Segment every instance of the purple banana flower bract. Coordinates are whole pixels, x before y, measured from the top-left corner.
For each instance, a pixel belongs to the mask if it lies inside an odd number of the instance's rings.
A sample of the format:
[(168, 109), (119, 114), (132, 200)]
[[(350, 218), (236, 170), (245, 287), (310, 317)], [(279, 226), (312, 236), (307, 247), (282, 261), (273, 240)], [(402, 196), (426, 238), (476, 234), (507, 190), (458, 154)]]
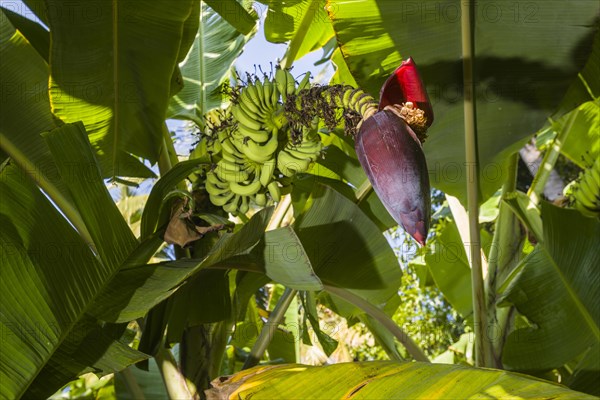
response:
[(424, 246), (429, 228), (430, 212), (430, 197), (429, 180), (426, 163), (421, 144), (413, 130), (398, 116), (391, 111), (386, 110), (377, 113), (363, 122), (356, 140), (355, 145), (359, 160), (369, 179), (375, 191), (390, 214), (418, 243)]
[[(375, 191), (390, 214), (419, 244), (425, 245), (429, 226), (431, 210), (429, 176), (420, 138), (425, 138), (414, 131), (424, 134), (433, 120), (433, 112), (426, 92), (414, 62), (410, 59), (403, 63), (387, 81), (381, 89), (379, 111), (362, 122), (355, 140), (355, 147), (358, 158)], [(418, 119), (419, 123), (411, 127), (407, 121), (412, 121), (401, 109), (407, 112), (420, 112), (425, 119)]]

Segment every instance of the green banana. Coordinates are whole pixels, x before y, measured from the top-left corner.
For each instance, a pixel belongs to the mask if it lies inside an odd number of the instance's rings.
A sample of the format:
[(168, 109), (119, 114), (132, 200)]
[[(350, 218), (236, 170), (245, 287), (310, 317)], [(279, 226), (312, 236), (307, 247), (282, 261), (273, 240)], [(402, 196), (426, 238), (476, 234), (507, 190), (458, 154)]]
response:
[(223, 160), (225, 160), (230, 163), (242, 164), (244, 166), (246, 165), (246, 161), (244, 158), (243, 153), (240, 158), (240, 156), (227, 152), (222, 152), (221, 155)]
[(353, 93), (354, 93), (354, 89), (348, 87), (344, 92), (342, 99), (341, 98), (342, 103), (342, 107), (350, 108), (350, 99)]
[(248, 126), (248, 127), (257, 130), (262, 128), (262, 124), (251, 116), (246, 113), (239, 105), (240, 104), (236, 104), (231, 107), (233, 116), (234, 116), (238, 123), (238, 124), (242, 124)]
[(256, 88), (256, 91), (258, 95), (260, 102), (258, 103), (263, 110), (267, 110), (268, 109), (267, 105), (266, 100), (264, 97), (264, 89), (261, 81), (257, 78), (254, 84)]
[(256, 194), (260, 189), (262, 187), (258, 178), (256, 177), (251, 181), (247, 183), (243, 182), (239, 183), (234, 182), (230, 182), (230, 190), (236, 194), (242, 196), (250, 196)]
[(223, 152), (221, 153), (228, 153), (233, 155), (237, 157), (238, 158), (243, 158), (243, 154), (234, 144), (229, 137), (227, 137), (221, 141), (221, 145)]
[(289, 70), (285, 70), (287, 76), (286, 85), (287, 83), (286, 90), (286, 95), (289, 96), (295, 94), (296, 90), (296, 86), (295, 79)]
[(240, 134), (243, 138), (248, 137), (252, 140), (258, 143), (262, 143), (266, 142), (269, 138), (269, 132), (262, 129), (258, 130), (250, 128), (248, 126), (241, 124), (243, 125), (239, 125), (236, 133)]
[(575, 198), (576, 202), (581, 202), (581, 204), (590, 209), (594, 209), (598, 207), (596, 203), (596, 193), (597, 188), (594, 188), (590, 181), (588, 174), (584, 173), (578, 183), (578, 189), (575, 193)]
[(276, 85), (282, 97), (282, 99), (284, 102), (286, 98), (287, 88), (287, 75), (285, 70), (278, 66), (276, 68), (275, 75), (275, 79)]
[(600, 217), (600, 159), (595, 161), (593, 165), (582, 172), (578, 178), (565, 187), (564, 193), (571, 201), (574, 208), (578, 210), (583, 214), (590, 217)]
[(360, 109), (359, 107), (357, 110), (357, 106), (361, 99), (365, 94), (362, 90), (358, 89), (355, 89), (349, 102), (348, 107), (349, 108), (359, 113)]
[(252, 84), (250, 84), (244, 88), (244, 90), (247, 94), (252, 103), (259, 109), (261, 102), (260, 104), (260, 99), (258, 95), (257, 88)]
[(310, 79), (311, 75), (310, 72), (307, 72), (299, 83), (296, 89), (295, 93), (297, 94), (301, 91), (309, 87), (310, 87)]
[(245, 214), (248, 212), (249, 208), (249, 202), (250, 198), (248, 196), (245, 196), (241, 197), (241, 201), (242, 200), (238, 210), (240, 214)]
[(232, 192), (227, 193), (229, 194), (223, 195), (214, 195), (210, 194), (209, 198), (210, 198), (211, 203), (218, 207), (223, 207), (234, 198), (234, 193)]
[(376, 104), (374, 98), (369, 95), (362, 97), (357, 106), (358, 109), (359, 107), (359, 113), (361, 116), (365, 114), (368, 109)]
[(319, 140), (303, 140), (300, 144), (294, 146), (289, 143), (285, 147), (297, 152), (301, 154), (305, 157), (310, 157), (313, 161), (317, 159), (320, 154), (322, 150), (323, 146), (322, 142)]
[(272, 181), (267, 187), (267, 189), (271, 197), (274, 202), (278, 202), (280, 200), (281, 196), (281, 191), (277, 181)]
[(259, 178), (261, 185), (265, 187), (268, 185), (272, 178), (276, 166), (276, 162), (274, 158), (267, 161), (262, 165)]
[(265, 193), (259, 192), (260, 193), (256, 193), (254, 197), (254, 201), (259, 207), (263, 207), (266, 206), (267, 202), (267, 198)]
[(288, 151), (287, 152), (285, 149), (278, 153), (277, 160), (277, 166), (281, 173), (286, 176), (291, 177), (295, 175), (296, 173), (301, 172), (308, 170), (311, 160), (298, 158)]
[(206, 137), (204, 141), (206, 145), (206, 151), (210, 154), (214, 155), (218, 154), (222, 151), (221, 142), (218, 140), (212, 138)]
[(272, 101), (273, 86), (270, 80), (268, 80), (265, 76), (265, 79), (263, 83), (263, 97), (265, 102), (265, 106), (267, 110), (271, 110), (273, 106)]
[(246, 90), (249, 88), (253, 88), (253, 86), (248, 86), (242, 90), (238, 98), (238, 104), (245, 110), (248, 115), (252, 116), (256, 119), (264, 118), (265, 114), (263, 110), (260, 109), (250, 96), (249, 92)]
[(262, 122), (267, 116), (266, 112), (262, 110), (260, 110), (257, 112), (253, 112), (248, 105), (249, 103), (246, 101), (238, 101), (238, 105), (245, 113), (247, 115), (253, 120), (259, 123), (263, 123)]
[(223, 181), (219, 179), (217, 175), (213, 171), (209, 171), (206, 175), (206, 183), (211, 185), (211, 187), (215, 189), (215, 193), (219, 194), (223, 192), (224, 191), (229, 190), (229, 184), (227, 181)]
[(234, 194), (229, 188), (229, 183), (220, 181), (216, 175), (212, 172), (207, 173), (207, 178), (205, 184), (206, 191), (209, 193), (210, 199), (213, 204), (221, 207), (231, 200)]
[(235, 195), (228, 203), (223, 206), (223, 210), (231, 214), (235, 214), (238, 209), (239, 204), (240, 200), (240, 196), (239, 195)]
[(217, 164), (217, 166), (214, 171), (218, 178), (231, 183), (236, 182), (242, 182), (248, 179), (250, 174), (244, 165), (237, 164), (224, 159), (221, 159)]
[(280, 94), (278, 87), (275, 80), (274, 79), (271, 83), (273, 88), (271, 100), (271, 104), (275, 107), (279, 104), (279, 100)]
[(250, 159), (255, 162), (260, 163), (264, 163), (270, 159), (271, 159), (278, 146), (278, 140), (277, 138), (278, 132), (275, 128), (271, 134), (268, 141), (263, 144), (259, 144), (253, 141), (247, 141), (242, 147), (242, 152)]

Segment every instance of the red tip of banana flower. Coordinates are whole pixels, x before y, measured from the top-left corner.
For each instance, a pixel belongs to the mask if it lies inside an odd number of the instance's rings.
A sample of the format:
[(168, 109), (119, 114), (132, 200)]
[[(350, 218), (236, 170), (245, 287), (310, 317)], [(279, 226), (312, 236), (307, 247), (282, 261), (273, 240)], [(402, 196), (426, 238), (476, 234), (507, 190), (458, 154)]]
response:
[[(383, 110), (387, 106), (396, 105), (401, 106), (406, 103), (411, 103), (419, 109), (423, 111), (425, 118), (424, 125), (421, 129), (425, 130), (432, 124), (434, 116), (430, 102), (416, 65), (411, 57), (407, 60), (402, 62), (393, 74), (389, 77), (381, 88), (380, 95), (379, 110)], [(418, 129), (414, 125), (413, 128)]]
[(419, 139), (411, 127), (395, 112), (388, 110), (384, 110), (363, 121), (355, 141), (355, 147), (359, 160), (369, 179), (375, 191), (390, 214), (419, 244), (425, 245), (430, 219), (430, 189), (428, 173), (425, 157)]

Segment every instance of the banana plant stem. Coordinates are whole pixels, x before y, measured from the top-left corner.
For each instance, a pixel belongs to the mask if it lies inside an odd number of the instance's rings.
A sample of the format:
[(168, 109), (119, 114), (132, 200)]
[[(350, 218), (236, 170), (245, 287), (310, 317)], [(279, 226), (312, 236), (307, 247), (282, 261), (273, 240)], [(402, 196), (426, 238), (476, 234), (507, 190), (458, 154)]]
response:
[(466, 0), (461, 3), (461, 28), (464, 88), (464, 114), (465, 136), (465, 147), (467, 171), (467, 192), (469, 223), (469, 260), (471, 268), (476, 356), (476, 365), (481, 367), (490, 366), (491, 358), (491, 342), (485, 338), (486, 318), (486, 302), (484, 288), (480, 247), (480, 237), (478, 217), (479, 213), (478, 198), (479, 187), (478, 176), (478, 163), (475, 100), (475, 95), (473, 78), (474, 48), (474, 0)]
[(198, 394), (191, 392), (185, 378), (178, 368), (176, 360), (170, 351), (161, 344), (155, 357), (168, 394), (170, 399), (198, 399)]
[(250, 353), (243, 366), (243, 370), (250, 368), (257, 365), (264, 354), (277, 328), (283, 319), (287, 310), (297, 293), (296, 289), (286, 288), (277, 303), (274, 309), (271, 313), (268, 320), (263, 327)]
[[(498, 277), (504, 273), (503, 269), (511, 265), (516, 256), (520, 255), (521, 243), (521, 235), (515, 235), (515, 230), (519, 229), (516, 217), (510, 208), (501, 200), (499, 206), (499, 214), (496, 221), (494, 233), (488, 259), (488, 272), (485, 282), (486, 286), (488, 326), (494, 327), (495, 333), (499, 331), (500, 335), (494, 335), (494, 340), (492, 344), (493, 357), (491, 361), (494, 368), (503, 368), (501, 356), (508, 320), (511, 314), (509, 307), (497, 309), (496, 304)], [(515, 153), (510, 157), (508, 167), (508, 175), (502, 189), (502, 198), (505, 194), (516, 191), (516, 178), (519, 154)]]
[(281, 226), (281, 225), (284, 220), (286, 215), (289, 211), (291, 206), (291, 195), (284, 195), (281, 199), (275, 209), (266, 229), (267, 231), (275, 229)]
[(347, 290), (327, 285), (324, 285), (324, 289), (328, 292), (337, 296), (361, 309), (384, 326), (389, 332), (393, 334), (396, 338), (406, 349), (409, 354), (417, 361), (426, 362), (430, 362), (430, 361), (421, 348), (410, 338), (408, 334), (393, 321), (390, 317), (377, 307), (367, 301)]

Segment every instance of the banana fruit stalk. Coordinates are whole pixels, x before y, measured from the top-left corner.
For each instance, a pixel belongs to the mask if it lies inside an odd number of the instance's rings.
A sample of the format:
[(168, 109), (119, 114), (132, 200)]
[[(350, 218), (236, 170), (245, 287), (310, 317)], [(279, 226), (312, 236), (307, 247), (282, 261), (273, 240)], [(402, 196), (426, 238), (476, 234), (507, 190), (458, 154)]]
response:
[(596, 159), (592, 166), (584, 171), (577, 180), (570, 183), (564, 190), (564, 194), (570, 201), (574, 208), (581, 212), (583, 215), (594, 218), (600, 218), (600, 159)]

